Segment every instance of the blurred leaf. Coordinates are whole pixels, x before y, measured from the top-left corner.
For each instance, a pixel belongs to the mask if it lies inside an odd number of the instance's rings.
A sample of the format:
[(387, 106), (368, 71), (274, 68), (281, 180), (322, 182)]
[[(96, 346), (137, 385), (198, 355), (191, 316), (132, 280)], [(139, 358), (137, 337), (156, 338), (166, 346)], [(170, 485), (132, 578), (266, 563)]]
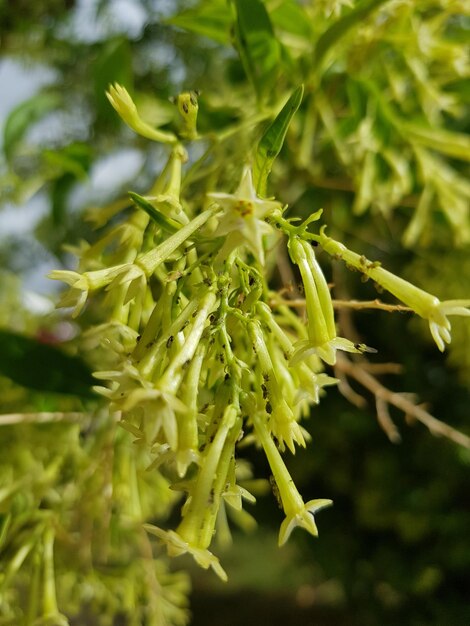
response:
[(70, 192), (76, 179), (73, 175), (67, 173), (53, 181), (51, 195), (51, 207), (52, 221), (54, 225), (59, 225), (63, 223), (66, 212), (66, 202)]
[(59, 151), (48, 150), (44, 151), (43, 155), (47, 163), (57, 168), (59, 173), (67, 173), (71, 174), (78, 179), (85, 179), (90, 168), (93, 154), (90, 146), (86, 144), (77, 142), (68, 145)]
[(110, 84), (118, 83), (130, 90), (132, 85), (132, 53), (129, 40), (123, 37), (110, 40), (100, 49), (99, 55), (95, 61), (93, 67), (93, 76), (97, 118), (102, 124), (117, 124), (118, 118), (110, 114), (109, 103), (105, 94)]
[(81, 358), (69, 355), (54, 346), (41, 343), (35, 339), (2, 329), (0, 329), (0, 374), (9, 378), (16, 383), (28, 388), (40, 391), (75, 395), (86, 398), (94, 397), (91, 388), (94, 383), (90, 370)]
[(255, 187), (259, 195), (264, 196), (267, 192), (267, 179), (271, 171), (272, 166), (281, 149), (290, 123), (302, 100), (304, 88), (301, 84), (292, 94), (282, 109), (263, 135), (258, 145), (255, 156), (253, 171)]
[(237, 15), (235, 30), (238, 51), (246, 73), (255, 88), (259, 100), (265, 95), (268, 89), (272, 89), (278, 76), (281, 57), (280, 43), (275, 36), (269, 16), (263, 3), (259, 0), (235, 0)]
[(60, 106), (61, 100), (57, 94), (46, 92), (42, 92), (23, 102), (18, 106), (14, 108), (7, 118), (4, 129), (3, 147), (6, 158), (10, 160), (12, 157), (15, 149), (29, 128), (48, 113)]
[(210, 2), (203, 2), (198, 7), (186, 10), (165, 21), (169, 24), (202, 35), (222, 44), (230, 44), (230, 30), (231, 20), (230, 11), (228, 11), (226, 2), (217, 0)]
[(413, 139), (419, 143), (449, 156), (466, 161), (470, 161), (470, 137), (466, 135), (442, 129), (415, 125), (416, 124), (404, 123), (404, 131)]
[(312, 33), (312, 27), (310, 22), (303, 7), (298, 4), (295, 0), (285, 0), (276, 6), (270, 13), (270, 17), (273, 24), (280, 29), (307, 40), (311, 39)]
[(354, 28), (358, 26), (377, 8), (381, 5), (386, 3), (389, 0), (365, 0), (357, 5), (354, 9), (332, 24), (321, 36), (318, 40), (314, 49), (313, 58), (313, 65), (318, 68), (331, 48), (345, 35)]
[(74, 143), (64, 147), (62, 150), (55, 151), (49, 150), (44, 151), (43, 155), (47, 163), (57, 170), (57, 174), (51, 185), (51, 208), (53, 224), (58, 225), (63, 223), (66, 212), (66, 202), (70, 192), (75, 182), (86, 178), (92, 162), (92, 150), (88, 145), (81, 143)]

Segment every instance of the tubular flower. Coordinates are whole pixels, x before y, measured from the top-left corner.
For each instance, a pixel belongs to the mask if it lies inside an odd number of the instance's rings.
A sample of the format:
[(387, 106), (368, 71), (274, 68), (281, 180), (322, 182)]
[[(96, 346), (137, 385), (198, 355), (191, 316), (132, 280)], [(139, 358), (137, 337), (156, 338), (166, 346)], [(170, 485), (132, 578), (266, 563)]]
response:
[(67, 270), (55, 270), (49, 273), (48, 277), (55, 280), (60, 280), (69, 285), (71, 289), (65, 293), (57, 306), (62, 307), (75, 307), (72, 316), (74, 317), (78, 316), (82, 310), (87, 300), (89, 293), (99, 290), (111, 284), (116, 278), (120, 277), (124, 274), (128, 276), (128, 281), (132, 280), (142, 273), (140, 269), (133, 268), (132, 264), (121, 264), (110, 268), (81, 273)]
[(165, 143), (176, 143), (177, 140), (174, 134), (158, 130), (154, 128), (142, 120), (132, 99), (126, 88), (116, 83), (114, 85), (110, 85), (106, 95), (109, 101), (124, 122), (133, 130), (138, 134), (152, 140)]
[(305, 448), (305, 440), (301, 429), (299, 425), (296, 421), (292, 410), (286, 401), (283, 395), (285, 392), (285, 385), (276, 375), (270, 355), (259, 323), (251, 321), (248, 326), (248, 334), (253, 343), (253, 347), (257, 355), (263, 376), (266, 401), (266, 412), (272, 414), (271, 427), (273, 435), (277, 438), (281, 449), (286, 445), (293, 454), (295, 453), (295, 443)]
[(292, 366), (313, 354), (317, 354), (321, 359), (330, 365), (334, 365), (336, 361), (336, 350), (358, 353), (374, 350), (362, 344), (355, 344), (349, 340), (337, 336), (336, 332), (333, 307), (330, 292), (325, 278), (310, 244), (293, 236), (289, 241), (289, 252), (294, 263), (298, 265), (304, 286), (308, 319), (308, 340), (301, 340), (297, 342), (291, 361)]
[(285, 544), (296, 526), (302, 527), (314, 536), (318, 536), (318, 530), (313, 515), (320, 510), (332, 504), (330, 499), (316, 499), (305, 503), (297, 490), (291, 477), (274, 442), (269, 433), (265, 424), (258, 416), (253, 419), (257, 435), (263, 447), (276, 483), (281, 503), (286, 516), (280, 527), (279, 540), (280, 547)]
[(224, 210), (219, 219), (218, 227), (213, 235), (217, 236), (227, 236), (226, 242), (224, 246), (224, 255), (239, 246), (246, 246), (253, 254), (260, 264), (264, 265), (263, 235), (275, 232), (263, 219), (274, 211), (281, 209), (281, 204), (275, 201), (263, 199), (257, 196), (253, 182), (251, 168), (246, 166), (243, 171), (241, 180), (237, 189), (233, 194), (229, 194), (221, 192), (213, 192), (206, 194)]
[(322, 228), (320, 244), (329, 253), (339, 257), (352, 267), (358, 270), (384, 288), (409, 307), (417, 314), (428, 321), (432, 336), (441, 353), (445, 348), (445, 343), (451, 343), (451, 324), (446, 316), (451, 315), (470, 316), (470, 300), (451, 300), (442, 302), (436, 297), (421, 289), (381, 267), (379, 263), (373, 262), (349, 250), (342, 244), (326, 236)]

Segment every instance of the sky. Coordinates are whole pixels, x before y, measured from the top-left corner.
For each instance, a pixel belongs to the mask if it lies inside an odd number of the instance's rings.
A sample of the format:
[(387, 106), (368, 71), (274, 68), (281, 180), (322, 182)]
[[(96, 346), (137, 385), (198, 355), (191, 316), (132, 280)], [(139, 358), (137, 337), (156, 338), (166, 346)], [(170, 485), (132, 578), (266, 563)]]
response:
[[(97, 0), (79, 0), (69, 20), (63, 27), (62, 35), (89, 43), (102, 41), (114, 33), (124, 33), (132, 39), (139, 36), (146, 23), (147, 13), (139, 1), (131, 0), (110, 0), (100, 18), (96, 17)], [(0, 83), (2, 90), (0, 101), (0, 171), (5, 168), (5, 162), (1, 155), (5, 122), (10, 114), (19, 104), (35, 95), (43, 87), (55, 81), (55, 74), (52, 69), (43, 65), (23, 62), (15, 58), (2, 57), (0, 61)], [(142, 155), (134, 150), (120, 150), (96, 162), (87, 181), (76, 191), (71, 200), (72, 210), (86, 202), (87, 196), (91, 198), (103, 191), (103, 180), (108, 188), (134, 178), (142, 164)], [(39, 191), (19, 205), (7, 203), (0, 207), (0, 241), (11, 238), (20, 239), (22, 244), (41, 247), (34, 236), (34, 229), (50, 210), (49, 202), (45, 193)], [(47, 279), (47, 274), (57, 267), (57, 259), (43, 249), (38, 249), (37, 263), (22, 274), (24, 291), (48, 296), (57, 291), (59, 285)], [(29, 131), (28, 139), (40, 144), (42, 138), (61, 132), (60, 125), (52, 116), (37, 124)], [(172, 4), (169, 0), (155, 0), (155, 10), (164, 14), (171, 10)]]

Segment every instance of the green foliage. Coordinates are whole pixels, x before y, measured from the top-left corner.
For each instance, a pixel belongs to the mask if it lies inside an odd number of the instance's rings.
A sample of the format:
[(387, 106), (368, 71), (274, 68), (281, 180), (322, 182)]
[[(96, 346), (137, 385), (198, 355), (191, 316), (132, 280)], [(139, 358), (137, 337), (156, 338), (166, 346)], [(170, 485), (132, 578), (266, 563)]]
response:
[(235, 0), (236, 11), (235, 34), (237, 48), (244, 68), (260, 100), (266, 97), (268, 90), (271, 90), (278, 76), (280, 61), (280, 45), (274, 34), (273, 28), (267, 11), (262, 0)]
[(4, 127), (3, 146), (5, 155), (8, 159), (12, 158), (15, 149), (29, 128), (35, 123), (47, 114), (58, 108), (60, 101), (56, 94), (44, 92), (34, 96), (28, 100), (22, 103), (11, 112)]
[(188, 30), (207, 37), (221, 44), (228, 44), (230, 40), (230, 29), (232, 22), (230, 13), (224, 0), (217, 2), (213, 2), (202, 5), (194, 9), (186, 9), (166, 20), (166, 23)]
[[(2, 355), (2, 360), (0, 364), (0, 373), (23, 386), (41, 391), (69, 394), (84, 398), (92, 397), (91, 387), (92, 381), (91, 373), (82, 360), (75, 356), (68, 355), (57, 347), (41, 343), (37, 340), (8, 331), (0, 329), (0, 348)], [(43, 363), (47, 363), (47, 367), (44, 367)]]

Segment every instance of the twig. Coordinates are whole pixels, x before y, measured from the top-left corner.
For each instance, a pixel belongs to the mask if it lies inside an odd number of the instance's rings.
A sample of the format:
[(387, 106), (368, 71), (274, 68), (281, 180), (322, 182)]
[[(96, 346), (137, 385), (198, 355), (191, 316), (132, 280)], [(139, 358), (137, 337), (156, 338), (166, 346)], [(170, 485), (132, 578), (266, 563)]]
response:
[(397, 428), (390, 415), (387, 402), (382, 398), (376, 396), (376, 401), (377, 417), (379, 424), (386, 434), (389, 439), (393, 443), (401, 443), (401, 436)]
[(23, 423), (44, 423), (64, 421), (69, 422), (78, 422), (87, 414), (80, 412), (39, 412), (37, 413), (23, 413), (1, 414), (0, 417), (0, 426), (5, 425), (13, 425)]
[(378, 309), (390, 312), (412, 312), (412, 309), (403, 305), (395, 305), (383, 303), (378, 299), (369, 301), (345, 300), (332, 300), (334, 308), (350, 308), (358, 310), (365, 309)]
[(367, 406), (367, 402), (365, 398), (358, 393), (350, 386), (348, 380), (344, 377), (337, 376), (336, 367), (335, 365), (335, 374), (339, 381), (337, 386), (340, 393), (352, 404), (358, 408), (363, 408)]
[[(377, 299), (370, 301), (360, 301), (352, 300), (348, 301), (342, 300), (332, 300), (333, 306), (337, 309), (346, 308), (358, 310), (369, 309), (377, 309), (389, 312), (412, 312), (412, 309), (403, 305), (394, 305), (384, 303)], [(286, 305), (293, 308), (300, 308), (305, 307), (305, 299), (286, 299), (275, 297), (271, 299), (270, 306), (277, 306)]]
[(360, 363), (354, 363), (342, 356), (337, 359), (336, 367), (344, 373), (357, 381), (367, 389), (374, 394), (375, 398), (394, 406), (404, 412), (407, 416), (412, 417), (424, 424), (429, 429), (431, 433), (437, 436), (443, 436), (464, 447), (470, 450), (470, 437), (447, 424), (437, 419), (423, 408), (413, 403), (403, 394), (391, 391), (385, 387), (374, 377), (363, 368)]
[(376, 375), (391, 374), (398, 374), (402, 373), (403, 369), (403, 365), (396, 363), (371, 363), (364, 360), (360, 362), (361, 367), (365, 370)]

